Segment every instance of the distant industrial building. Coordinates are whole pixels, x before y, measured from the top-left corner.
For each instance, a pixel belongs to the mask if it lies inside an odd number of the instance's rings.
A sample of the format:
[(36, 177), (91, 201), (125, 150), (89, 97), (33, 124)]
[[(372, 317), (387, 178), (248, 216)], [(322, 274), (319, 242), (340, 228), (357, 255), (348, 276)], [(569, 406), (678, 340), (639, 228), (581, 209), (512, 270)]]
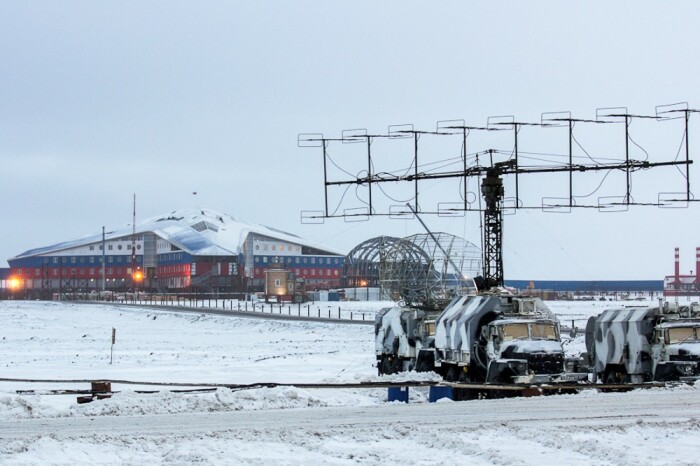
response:
[(691, 272), (686, 275), (680, 273), (680, 253), (679, 248), (675, 247), (675, 266), (674, 275), (666, 276), (664, 280), (664, 295), (667, 297), (700, 297), (700, 247), (696, 247), (696, 257), (695, 274)]
[(344, 255), (337, 251), (319, 248), (298, 236), (270, 227), (243, 222), (225, 214), (206, 209), (176, 211), (137, 223), (136, 228), (130, 227), (73, 240), (29, 250), (9, 260), (10, 270), (3, 280), (21, 289), (26, 296), (46, 297), (49, 293), (74, 291), (79, 292), (100, 291), (103, 285), (103, 269), (105, 290), (124, 291), (136, 289), (166, 292), (190, 291), (241, 292), (264, 291), (266, 271), (273, 263), (284, 268), (290, 274), (289, 287), (302, 279), (307, 289), (326, 289), (339, 286), (343, 267)]

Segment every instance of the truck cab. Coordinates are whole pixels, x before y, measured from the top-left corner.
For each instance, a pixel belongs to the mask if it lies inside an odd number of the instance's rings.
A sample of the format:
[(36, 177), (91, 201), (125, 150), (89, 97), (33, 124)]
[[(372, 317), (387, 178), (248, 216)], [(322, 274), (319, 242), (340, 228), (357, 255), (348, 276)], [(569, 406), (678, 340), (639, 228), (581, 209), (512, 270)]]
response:
[[(548, 319), (529, 319), (517, 318), (495, 320), (483, 328), (482, 340), (486, 340), (485, 351), (488, 361), (486, 381), (490, 383), (542, 383), (559, 382), (565, 371), (565, 355), (560, 339), (560, 329), (557, 321)], [(565, 381), (573, 381), (584, 376), (576, 374), (566, 374), (569, 378)]]
[(655, 327), (651, 349), (653, 377), (654, 381), (693, 381), (700, 378), (700, 321), (696, 320), (683, 320), (663, 322)]

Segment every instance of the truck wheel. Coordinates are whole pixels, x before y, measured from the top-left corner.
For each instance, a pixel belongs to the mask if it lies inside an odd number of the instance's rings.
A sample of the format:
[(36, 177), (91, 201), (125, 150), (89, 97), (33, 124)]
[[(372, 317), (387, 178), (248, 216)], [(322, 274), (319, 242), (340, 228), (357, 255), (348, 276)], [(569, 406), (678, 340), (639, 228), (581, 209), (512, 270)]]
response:
[(401, 365), (401, 361), (398, 357), (391, 355), (386, 355), (382, 357), (381, 366), (381, 373), (388, 375), (396, 373), (400, 371)]
[(424, 352), (420, 352), (417, 358), (416, 365), (416, 372), (427, 372), (434, 371), (435, 367), (434, 366), (434, 356), (431, 354), (424, 354)]
[[(606, 369), (604, 376), (604, 383), (609, 385), (626, 384), (630, 382), (629, 376), (624, 368), (625, 367), (610, 367)], [(605, 389), (600, 391), (609, 392), (624, 392), (629, 391), (632, 389), (620, 388), (618, 389)]]

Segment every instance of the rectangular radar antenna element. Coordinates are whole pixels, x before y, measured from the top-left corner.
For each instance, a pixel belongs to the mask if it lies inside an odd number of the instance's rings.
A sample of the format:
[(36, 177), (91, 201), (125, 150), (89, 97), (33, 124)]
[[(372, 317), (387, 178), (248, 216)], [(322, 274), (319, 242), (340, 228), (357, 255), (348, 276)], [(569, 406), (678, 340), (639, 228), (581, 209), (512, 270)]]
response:
[(506, 197), (508, 198), (503, 198), (501, 206), (502, 211), (503, 215), (515, 215), (518, 208), (519, 204), (518, 200), (514, 197)]
[(362, 207), (360, 208), (351, 208), (343, 210), (343, 217), (346, 223), (363, 222), (369, 220), (369, 209), (366, 207)]
[(455, 202), (440, 202), (437, 206), (438, 217), (464, 217), (465, 213), (464, 204)]
[(661, 208), (676, 208), (676, 209), (689, 207), (689, 202), (686, 192), (662, 192), (658, 194), (658, 206)]
[(413, 219), (414, 215), (413, 211), (404, 205), (391, 205), (389, 212), (389, 219), (399, 219), (403, 220), (408, 219)]
[(348, 144), (357, 143), (367, 142), (368, 137), (367, 134), (367, 130), (363, 128), (359, 128), (357, 129), (347, 129), (342, 131), (342, 137), (341, 139), (344, 144)]
[(625, 122), (630, 115), (628, 113), (628, 109), (625, 107), (609, 107), (607, 108), (600, 108), (596, 109), (596, 121), (600, 123), (616, 123)]
[(300, 220), (301, 224), (324, 224), (325, 220), (324, 211), (319, 211), (305, 210), (300, 212)]
[(388, 128), (388, 134), (389, 138), (393, 139), (397, 139), (408, 138), (412, 137), (414, 132), (414, 128), (413, 124), (401, 124), (397, 125), (390, 125)]
[(541, 197), (541, 208), (542, 212), (551, 213), (571, 213), (572, 209), (572, 205), (570, 205), (570, 198), (546, 197)]
[(487, 129), (504, 130), (511, 129), (515, 123), (513, 115), (501, 115), (499, 116), (491, 116), (487, 118)]
[(322, 133), (298, 133), (297, 143), (298, 147), (321, 147), (324, 141)]
[(567, 111), (559, 111), (557, 112), (545, 112), (541, 114), (541, 125), (545, 127), (562, 127), (569, 126), (572, 120), (571, 116), (571, 112)]
[(598, 205), (597, 207), (599, 212), (608, 213), (627, 212), (629, 209), (629, 204), (626, 196), (605, 196), (598, 198)]
[(437, 122), (436, 127), (436, 132), (446, 134), (456, 134), (463, 133), (467, 129), (465, 125), (465, 120), (461, 119), (454, 120), (442, 120)]
[(680, 102), (678, 103), (661, 105), (655, 106), (655, 114), (658, 119), (663, 120), (671, 120), (684, 118), (685, 115), (688, 111), (688, 102)]

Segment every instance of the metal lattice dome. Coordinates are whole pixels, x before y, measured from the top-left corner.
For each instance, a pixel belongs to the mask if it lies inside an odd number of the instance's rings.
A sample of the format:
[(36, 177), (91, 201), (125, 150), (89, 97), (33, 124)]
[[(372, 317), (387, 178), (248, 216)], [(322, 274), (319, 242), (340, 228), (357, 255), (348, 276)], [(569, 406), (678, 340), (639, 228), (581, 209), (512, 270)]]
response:
[(410, 304), (433, 307), (442, 305), (453, 296), (473, 286), (472, 278), (481, 272), (481, 251), (476, 245), (456, 236), (445, 233), (419, 234), (403, 238), (383, 236), (370, 239), (356, 246), (345, 259), (344, 274), (344, 286), (365, 287), (381, 287), (383, 298), (405, 301)]

